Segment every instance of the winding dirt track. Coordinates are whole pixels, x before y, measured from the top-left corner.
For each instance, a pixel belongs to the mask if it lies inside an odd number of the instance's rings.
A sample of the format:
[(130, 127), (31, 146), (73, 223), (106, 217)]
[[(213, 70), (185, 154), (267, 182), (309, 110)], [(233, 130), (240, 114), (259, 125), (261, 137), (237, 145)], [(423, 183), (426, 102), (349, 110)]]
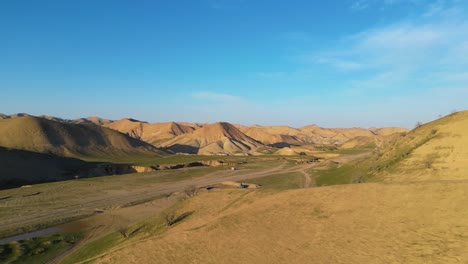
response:
[[(16, 198), (0, 204), (0, 209), (15, 209), (8, 214), (0, 215), (1, 224), (0, 231), (42, 223), (48, 223), (55, 219), (95, 214), (88, 222), (94, 222), (89, 228), (89, 235), (84, 241), (89, 242), (102, 236), (111, 231), (116, 229), (116, 224), (108, 219), (109, 215), (114, 214), (120, 216), (129, 215), (125, 208), (119, 208), (123, 205), (133, 202), (179, 192), (189, 186), (194, 185), (201, 187), (212, 185), (225, 181), (246, 181), (270, 175), (297, 172), (304, 174), (304, 188), (315, 187), (315, 182), (306, 171), (317, 165), (316, 163), (292, 165), (285, 160), (278, 160), (273, 166), (247, 167), (236, 170), (224, 170), (207, 173), (200, 177), (178, 181), (146, 184), (122, 182), (109, 187), (109, 181), (103, 181), (101, 186), (95, 183), (91, 184), (79, 181), (74, 183), (68, 182), (59, 183), (50, 187), (46, 185), (39, 187), (44, 189), (42, 197), (21, 198), (29, 191), (21, 188), (10, 191), (6, 191), (5, 195), (11, 195)], [(173, 204), (165, 199), (159, 199), (151, 202), (152, 210), (145, 210), (154, 212), (161, 211)], [(80, 191), (73, 198), (62, 198), (64, 190), (59, 188), (86, 189), (85, 183), (91, 185), (87, 193)], [(129, 224), (143, 220), (146, 216), (144, 212), (139, 212), (140, 217), (130, 220)], [(45, 203), (53, 203), (54, 207), (46, 207), (42, 208)], [(75, 250), (85, 243), (81, 243), (67, 253)], [(65, 254), (54, 259), (51, 263), (58, 261)], [(155, 177), (149, 173), (148, 178)]]
[[(19, 210), (17, 214), (8, 214), (2, 217), (2, 224), (0, 231), (6, 230), (21, 226), (26, 226), (42, 222), (46, 223), (53, 219), (71, 217), (82, 215), (89, 215), (98, 212), (107, 211), (135, 201), (172, 193), (180, 191), (191, 185), (195, 185), (200, 187), (218, 183), (224, 181), (243, 181), (273, 174), (293, 171), (296, 169), (286, 167), (286, 161), (282, 161), (278, 166), (261, 169), (249, 169), (232, 171), (226, 170), (209, 173), (204, 176), (193, 179), (173, 182), (157, 183), (137, 186), (129, 190), (125, 190), (125, 186), (116, 186), (116, 189), (111, 189), (103, 191), (105, 193), (92, 193), (82, 199), (78, 196), (73, 202), (61, 204), (59, 200), (56, 207), (49, 210), (44, 210), (26, 209), (21, 211), (22, 204), (27, 202), (24, 197), (17, 201), (15, 200), (0, 204), (0, 209), (16, 208), (14, 210)], [(53, 191), (46, 192), (50, 199), (57, 199), (54, 195)], [(41, 201), (34, 201), (39, 208)], [(18, 189), (15, 194), (26, 191)], [(21, 197), (19, 194), (14, 197)]]
[[(316, 163), (294, 165), (288, 164), (287, 160), (278, 160), (277, 165), (264, 168), (248, 168), (237, 170), (226, 170), (211, 172), (203, 176), (192, 179), (170, 182), (143, 184), (134, 184), (127, 187), (125, 182), (114, 186), (108, 186), (107, 182), (102, 183), (102, 187), (96, 186), (87, 187), (75, 186), (75, 183), (67, 182), (59, 183), (74, 189), (81, 188), (90, 188), (89, 192), (85, 194), (76, 193), (78, 197), (66, 198), (70, 200), (65, 202), (64, 200), (58, 193), (63, 192), (62, 187), (55, 185), (49, 189), (45, 189), (43, 197), (21, 198), (7, 202), (3, 201), (0, 202), (0, 209), (8, 210), (15, 209), (14, 213), (10, 213), (0, 216), (1, 225), (0, 232), (18, 227), (50, 222), (51, 219), (74, 217), (82, 215), (90, 215), (110, 210), (135, 201), (147, 199), (160, 195), (164, 195), (180, 191), (189, 186), (194, 185), (201, 187), (210, 185), (226, 181), (245, 181), (270, 175), (294, 172), (298, 172), (304, 174), (304, 188), (315, 186), (315, 182), (306, 171), (318, 164)], [(20, 188), (10, 191), (11, 190), (2, 191), (6, 195), (11, 195), (17, 197), (28, 191), (26, 190)], [(341, 162), (348, 162), (357, 158), (363, 157), (363, 154), (344, 157), (339, 160)], [(52, 202), (57, 204), (52, 207), (42, 208), (45, 203), (50, 203)], [(45, 185), (40, 188), (50, 188)], [(155, 177), (150, 174), (147, 178)]]

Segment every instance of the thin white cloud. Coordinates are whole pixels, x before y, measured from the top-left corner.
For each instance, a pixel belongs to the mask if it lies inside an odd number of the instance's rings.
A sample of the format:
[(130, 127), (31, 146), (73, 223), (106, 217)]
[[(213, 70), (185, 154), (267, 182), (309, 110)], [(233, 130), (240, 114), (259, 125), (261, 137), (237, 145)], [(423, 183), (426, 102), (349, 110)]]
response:
[[(468, 19), (464, 13), (460, 13), (462, 8), (457, 1), (446, 0), (428, 5), (421, 12), (419, 16), (415, 16), (402, 21), (370, 29), (347, 36), (336, 42), (335, 47), (320, 51), (302, 54), (299, 58), (300, 63), (308, 62), (329, 70), (336, 70), (338, 74), (344, 72), (339, 89), (345, 94), (356, 96), (362, 95), (379, 97), (393, 95), (400, 95), (415, 91), (419, 91), (416, 96), (424, 97), (426, 91), (435, 87), (458, 87), (467, 81), (468, 53)], [(398, 4), (402, 1), (389, 1), (385, 4)], [(352, 71), (353, 75), (346, 74), (347, 71)], [(455, 14), (453, 10), (459, 10)], [(431, 16), (427, 15), (430, 10)]]
[(438, 44), (444, 40), (445, 32), (441, 30), (439, 26), (429, 25), (416, 25), (409, 23), (405, 24), (400, 24), (394, 25), (384, 28), (380, 28), (361, 33), (353, 37), (356, 41), (357, 48), (365, 49), (394, 50), (425, 49)]

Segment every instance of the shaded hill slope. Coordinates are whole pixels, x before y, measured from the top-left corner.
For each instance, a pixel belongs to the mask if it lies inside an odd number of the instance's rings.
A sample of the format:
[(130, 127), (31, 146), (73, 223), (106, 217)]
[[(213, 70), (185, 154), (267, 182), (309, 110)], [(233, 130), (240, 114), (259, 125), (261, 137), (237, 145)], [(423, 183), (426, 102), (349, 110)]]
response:
[(51, 181), (74, 179), (74, 173), (82, 166), (87, 163), (79, 159), (64, 157), (58, 157), (53, 155), (27, 151), (23, 150), (9, 149), (0, 146), (0, 189), (16, 187), (23, 185)]
[[(113, 175), (152, 171), (155, 168), (149, 167), (136, 166), (126, 163), (91, 162), (69, 157), (62, 157), (50, 154), (41, 153), (2, 147), (0, 147), (0, 189), (15, 188), (24, 185), (67, 180), (73, 180), (79, 178), (84, 178)], [(131, 157), (126, 161), (131, 161)]]
[(50, 153), (61, 156), (78, 157), (94, 157), (135, 154), (137, 153), (151, 155), (161, 155), (164, 153), (151, 145), (123, 134), (114, 130), (91, 124), (75, 124), (59, 122), (31, 116), (13, 118), (0, 120), (0, 146), (43, 153)]

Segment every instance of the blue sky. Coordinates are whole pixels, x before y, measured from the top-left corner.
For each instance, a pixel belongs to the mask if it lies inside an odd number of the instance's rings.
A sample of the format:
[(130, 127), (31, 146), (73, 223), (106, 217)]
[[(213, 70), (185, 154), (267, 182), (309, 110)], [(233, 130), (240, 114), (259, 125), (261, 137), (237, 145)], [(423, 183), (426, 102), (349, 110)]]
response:
[(311, 124), (327, 127), (376, 126), (401, 126), (412, 128), (417, 121), (428, 121), (451, 112), (468, 108), (468, 0), (356, 0), (324, 1), (210, 0), (124, 1), (116, 0), (44, 1), (4, 0), (0, 2), (0, 89), (2, 100), (0, 112), (8, 114), (23, 112), (73, 118), (95, 115), (113, 119), (131, 117), (152, 122), (167, 121), (209, 122), (226, 121), (234, 123), (272, 125), (284, 124), (296, 127)]

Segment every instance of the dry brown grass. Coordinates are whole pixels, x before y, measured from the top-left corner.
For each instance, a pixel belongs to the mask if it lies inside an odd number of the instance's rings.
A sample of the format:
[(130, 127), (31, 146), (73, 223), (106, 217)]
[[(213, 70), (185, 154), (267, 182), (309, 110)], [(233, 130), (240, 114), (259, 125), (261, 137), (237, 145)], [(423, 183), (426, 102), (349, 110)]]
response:
[(404, 159), (397, 165), (395, 170), (385, 174), (384, 178), (388, 181), (413, 181), (436, 180), (442, 179), (447, 180), (457, 180), (468, 179), (468, 153), (467, 149), (468, 143), (468, 111), (459, 112), (427, 124), (421, 126), (405, 136), (401, 144), (416, 145), (415, 141), (427, 138), (431, 139), (415, 149)]
[(266, 194), (258, 191), (226, 190), (203, 194), (185, 202), (183, 210), (196, 211), (190, 218), (174, 227), (161, 236), (118, 247), (97, 258), (97, 263), (324, 263), (462, 263), (468, 259), (468, 221), (468, 181), (453, 182), (434, 182), (348, 185), (289, 191), (276, 194)]

